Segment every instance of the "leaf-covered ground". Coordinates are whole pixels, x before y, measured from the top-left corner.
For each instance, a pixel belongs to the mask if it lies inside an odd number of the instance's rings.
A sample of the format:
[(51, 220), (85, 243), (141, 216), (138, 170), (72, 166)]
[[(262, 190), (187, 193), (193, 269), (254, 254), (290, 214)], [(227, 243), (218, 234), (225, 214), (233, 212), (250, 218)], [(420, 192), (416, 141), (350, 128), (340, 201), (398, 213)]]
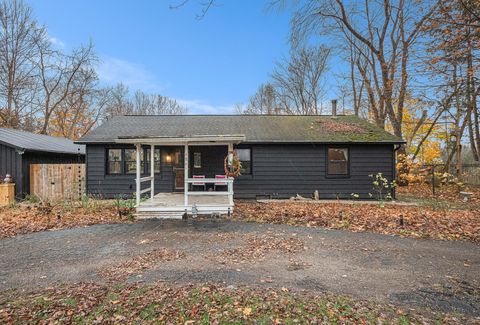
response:
[(181, 251), (172, 251), (165, 248), (156, 249), (134, 257), (129, 260), (118, 265), (114, 265), (101, 270), (98, 274), (111, 281), (123, 281), (133, 274), (137, 274), (142, 271), (150, 269), (156, 264), (162, 261), (170, 261), (183, 258), (185, 257), (185, 253)]
[(90, 203), (83, 205), (79, 202), (68, 202), (61, 204), (51, 205), (47, 203), (30, 204), (24, 203), (8, 206), (0, 207), (0, 238), (11, 237), (16, 235), (47, 230), (55, 230), (67, 228), (87, 226), (97, 224), (128, 222), (128, 217), (119, 217), (118, 211), (110, 202), (92, 201)]
[[(466, 240), (480, 244), (480, 188), (470, 188), (466, 190), (474, 194), (468, 203), (463, 202), (456, 188), (449, 186), (437, 187), (437, 195), (433, 195), (429, 184), (417, 184), (410, 186), (397, 188), (400, 200), (416, 203), (416, 206), (395, 205), (382, 208), (377, 204), (352, 203), (302, 202), (290, 202), (257, 203), (253, 201), (237, 201), (233, 219), (269, 223), (278, 223), (337, 229), (345, 229), (353, 231), (368, 231), (386, 234), (394, 234), (417, 238), (429, 238), (453, 240)], [(120, 217), (118, 210), (110, 201), (89, 200), (87, 204), (79, 202), (66, 202), (53, 205), (47, 204), (33, 204), (23, 203), (8, 207), (0, 207), (0, 238), (33, 232), (108, 223), (129, 222), (129, 218), (124, 216)], [(404, 224), (400, 226), (400, 216), (403, 216)]]
[(191, 324), (307, 324), (367, 324), (452, 323), (462, 324), (475, 323), (476, 319), (466, 316), (435, 313), (427, 310), (413, 310), (403, 309), (390, 305), (354, 300), (347, 297), (328, 294), (319, 294), (315, 295), (304, 292), (291, 292), (286, 288), (277, 289), (222, 286), (210, 284), (198, 285), (174, 286), (158, 283), (151, 285), (131, 284), (104, 285), (92, 283), (82, 283), (71, 286), (61, 286), (31, 293), (22, 293), (11, 291), (0, 294), (0, 323), (62, 323), (89, 324), (140, 323)]
[(221, 264), (227, 264), (250, 263), (258, 262), (263, 260), (268, 252), (275, 251), (286, 253), (294, 253), (305, 249), (303, 241), (293, 237), (286, 238), (270, 233), (260, 235), (248, 235), (245, 240), (246, 244), (241, 247), (223, 250), (220, 254), (207, 254), (206, 257)]
[(459, 193), (460, 191), (456, 185), (449, 185), (437, 186), (433, 194), (432, 184), (422, 183), (419, 184), (411, 184), (407, 186), (401, 186), (396, 188), (398, 200), (403, 201), (410, 202), (433, 207), (433, 208), (450, 209), (448, 208), (457, 209), (463, 209), (480, 210), (480, 187), (468, 187), (462, 190), (463, 192), (467, 192), (472, 194), (468, 201), (469, 202), (464, 202), (462, 197)]
[[(431, 207), (421, 206), (389, 205), (382, 207), (375, 203), (370, 204), (358, 203), (350, 204), (318, 202), (298, 202), (294, 201), (265, 203), (259, 203), (248, 201), (238, 201), (235, 206), (235, 211), (232, 218), (236, 220), (281, 224), (298, 225), (312, 227), (322, 227), (334, 229), (342, 229), (359, 232), (367, 231), (385, 234), (392, 234), (417, 238), (431, 238), (449, 240), (465, 240), (480, 244), (480, 213), (474, 209), (436, 209)], [(400, 220), (403, 216), (403, 226)]]

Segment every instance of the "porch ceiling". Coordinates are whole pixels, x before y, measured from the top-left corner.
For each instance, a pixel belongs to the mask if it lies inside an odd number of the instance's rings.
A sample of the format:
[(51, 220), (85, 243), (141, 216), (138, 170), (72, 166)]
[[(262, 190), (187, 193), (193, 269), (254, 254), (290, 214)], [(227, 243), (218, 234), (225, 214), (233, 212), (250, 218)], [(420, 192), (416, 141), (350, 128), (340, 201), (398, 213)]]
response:
[(245, 141), (245, 135), (197, 135), (190, 137), (163, 137), (159, 136), (153, 137), (120, 137), (114, 140), (116, 143), (127, 144), (139, 144), (162, 145), (172, 145), (201, 144), (210, 145), (214, 144), (218, 144), (239, 143)]

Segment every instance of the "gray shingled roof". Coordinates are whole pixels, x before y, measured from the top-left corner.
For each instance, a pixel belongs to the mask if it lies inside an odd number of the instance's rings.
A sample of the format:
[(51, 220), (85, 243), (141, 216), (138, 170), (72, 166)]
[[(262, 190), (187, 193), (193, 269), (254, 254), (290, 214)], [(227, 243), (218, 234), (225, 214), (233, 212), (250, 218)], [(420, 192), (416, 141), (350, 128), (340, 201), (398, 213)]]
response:
[(0, 142), (25, 151), (48, 152), (56, 153), (77, 154), (79, 153), (79, 148), (81, 154), (85, 154), (85, 146), (76, 144), (72, 141), (66, 138), (60, 137), (54, 137), (45, 135), (41, 135), (23, 131), (12, 129), (0, 128)]
[(354, 116), (339, 116), (335, 117), (327, 116), (255, 115), (174, 115), (160, 116), (120, 116), (112, 118), (77, 141), (77, 143), (110, 143), (120, 138), (163, 137), (193, 137), (203, 135), (245, 135), (247, 142), (301, 142), (348, 143), (352, 142), (373, 143), (402, 143), (401, 139), (366, 121)]

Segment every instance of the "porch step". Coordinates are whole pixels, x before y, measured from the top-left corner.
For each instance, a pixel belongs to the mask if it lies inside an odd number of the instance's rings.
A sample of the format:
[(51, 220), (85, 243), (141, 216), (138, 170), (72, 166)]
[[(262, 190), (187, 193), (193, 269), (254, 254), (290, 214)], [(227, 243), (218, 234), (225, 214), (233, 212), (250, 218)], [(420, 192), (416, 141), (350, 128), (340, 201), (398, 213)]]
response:
[(176, 211), (138, 211), (135, 215), (136, 219), (156, 219), (154, 218), (161, 219), (182, 219), (183, 215), (184, 212)]
[[(151, 219), (155, 218), (162, 219), (182, 219), (185, 211), (180, 209), (172, 210), (165, 210), (159, 211), (158, 209), (138, 208), (135, 215), (137, 219)], [(224, 208), (211, 208), (206, 209), (199, 209), (198, 212), (199, 215), (211, 215), (216, 214), (227, 215), (229, 210)], [(230, 213), (233, 213), (233, 208), (230, 208)], [(191, 211), (191, 210), (187, 212), (191, 215)]]

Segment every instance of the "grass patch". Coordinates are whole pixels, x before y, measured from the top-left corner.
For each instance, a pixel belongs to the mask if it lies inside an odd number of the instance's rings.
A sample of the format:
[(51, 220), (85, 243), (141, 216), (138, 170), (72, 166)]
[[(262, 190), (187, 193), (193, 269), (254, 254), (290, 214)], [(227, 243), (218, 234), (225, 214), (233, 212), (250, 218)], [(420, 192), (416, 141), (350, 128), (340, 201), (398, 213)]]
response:
[(3, 320), (8, 323), (24, 322), (28, 323), (51, 322), (82, 324), (95, 323), (163, 323), (184, 324), (190, 321), (201, 324), (217, 323), (222, 324), (271, 324), (320, 323), (355, 324), (360, 323), (403, 324), (432, 322), (451, 323), (462, 323), (472, 320), (463, 315), (452, 315), (437, 313), (427, 310), (401, 310), (391, 305), (355, 300), (348, 297), (329, 294), (319, 294), (315, 295), (303, 292), (291, 292), (287, 289), (259, 288), (240, 287), (232, 289), (210, 284), (172, 287), (160, 283), (153, 285), (127, 284), (121, 288), (114, 285), (108, 286), (91, 283), (46, 289), (38, 293), (24, 294), (12, 291), (0, 300)]

